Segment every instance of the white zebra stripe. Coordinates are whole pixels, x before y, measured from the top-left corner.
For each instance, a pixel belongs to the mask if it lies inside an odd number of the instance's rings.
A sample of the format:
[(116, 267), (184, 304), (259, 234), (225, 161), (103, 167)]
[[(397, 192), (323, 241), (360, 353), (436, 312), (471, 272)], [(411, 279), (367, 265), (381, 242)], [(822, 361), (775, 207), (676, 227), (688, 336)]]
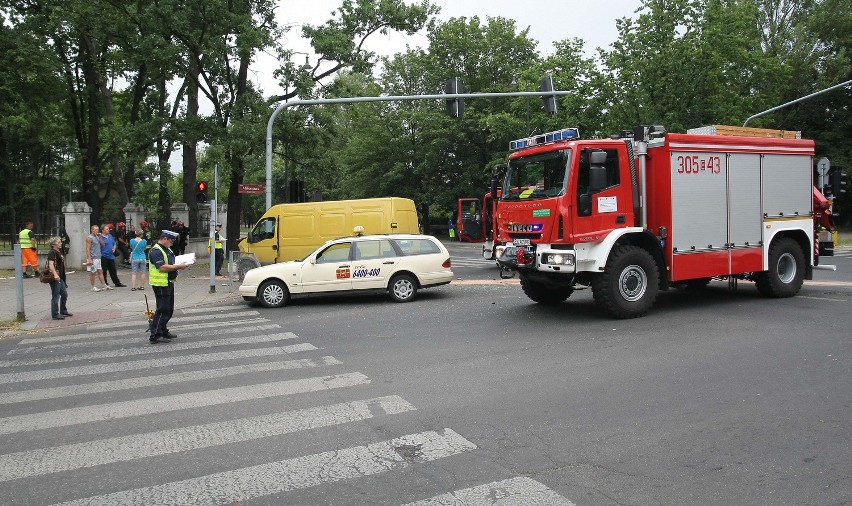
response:
[(397, 395), (298, 410), (154, 432), (14, 453), (0, 456), (0, 481), (4, 481), (156, 456), (195, 450), (359, 421), (385, 414), (392, 415), (414, 410), (414, 406)]
[[(85, 349), (90, 348), (94, 345), (100, 347), (117, 345), (138, 344), (146, 341), (138, 337), (130, 339), (126, 337), (112, 339), (100, 339), (94, 342), (90, 340), (80, 342), (53, 344), (15, 349), (10, 351), (7, 355), (21, 355), (45, 351), (72, 351), (78, 349)], [(206, 330), (199, 332), (181, 332), (180, 338), (204, 337), (208, 337)], [(290, 333), (277, 334), (282, 339), (290, 339), (295, 338), (295, 334)], [(246, 342), (251, 342), (251, 337), (239, 338)], [(292, 337), (283, 337), (288, 334)], [(233, 332), (228, 333), (233, 335)]]
[(228, 367), (149, 376), (65, 386), (27, 390), (15, 392), (0, 393), (0, 404), (7, 404), (59, 398), (143, 388), (160, 385), (226, 377), (240, 374), (310, 368), (343, 364), (332, 356), (325, 356), (318, 359), (305, 359), (247, 364)]
[(164, 367), (234, 360), (255, 357), (262, 357), (284, 355), (306, 351), (316, 350), (316, 347), (308, 343), (246, 350), (233, 350), (204, 354), (170, 357), (162, 357), (118, 363), (77, 366), (53, 369), (0, 374), (0, 384), (36, 381), (59, 378), (65, 378)]
[[(251, 311), (239, 311), (227, 313), (210, 312), (208, 308), (206, 313), (202, 315), (192, 316), (175, 316), (171, 318), (170, 323), (180, 323), (196, 321), (203, 321), (239, 318), (250, 316), (257, 316), (260, 314), (257, 310)], [(102, 323), (90, 324), (85, 327), (90, 330), (115, 329), (115, 322), (111, 323)], [(130, 322), (122, 322), (121, 327), (125, 328), (129, 326), (146, 326), (147, 322), (143, 320)]]
[[(91, 343), (93, 338), (99, 338), (103, 337), (110, 338), (123, 336), (128, 339), (136, 339), (148, 334), (137, 330), (132, 332), (122, 332), (120, 331), (62, 335), (42, 337), (27, 338), (20, 341), (19, 345), (38, 345), (46, 343), (69, 342), (84, 340)], [(215, 325), (216, 329), (208, 330), (203, 333), (205, 335), (215, 335), (241, 333), (262, 330), (267, 330), (281, 328), (276, 324), (268, 324), (251, 326), (250, 323), (262, 323), (269, 320), (259, 319), (230, 322), (220, 322)], [(191, 328), (197, 328), (215, 326), (213, 325), (199, 325), (188, 326)], [(233, 326), (243, 326), (237, 329), (217, 327), (230, 327)]]
[(242, 310), (247, 306), (243, 303), (238, 305), (209, 307), (211, 306), (204, 307), (200, 307), (180, 309), (176, 310), (176, 314), (197, 314), (202, 313), (207, 314), (217, 312), (224, 313), (228, 311)]
[(573, 502), (568, 500), (537, 481), (524, 477), (519, 477), (443, 494), (427, 499), (406, 504), (405, 506), (492, 506), (497, 504), (504, 506), (575, 506)]
[(348, 387), (370, 383), (369, 377), (357, 372), (335, 375), (251, 385), (158, 397), (155, 402), (150, 398), (22, 415), (0, 418), (0, 435), (62, 427), (80, 424), (148, 415), (201, 407), (227, 404), (241, 401), (283, 396)]
[(327, 483), (367, 476), (403, 469), (414, 463), (430, 462), (476, 449), (475, 445), (450, 429), (444, 429), (440, 432), (430, 431), (408, 435), (388, 441), (263, 464), (160, 485), (70, 501), (62, 504), (67, 506), (133, 504), (226, 504)]
[(37, 366), (86, 360), (93, 360), (150, 354), (169, 353), (177, 351), (221, 346), (263, 343), (286, 339), (293, 339), (298, 336), (290, 332), (276, 334), (253, 336), (245, 336), (211, 340), (173, 343), (166, 345), (159, 345), (151, 346), (146, 339), (139, 339), (138, 344), (143, 347), (127, 349), (110, 350), (36, 359), (21, 359), (4, 361), (0, 362), (0, 367)]

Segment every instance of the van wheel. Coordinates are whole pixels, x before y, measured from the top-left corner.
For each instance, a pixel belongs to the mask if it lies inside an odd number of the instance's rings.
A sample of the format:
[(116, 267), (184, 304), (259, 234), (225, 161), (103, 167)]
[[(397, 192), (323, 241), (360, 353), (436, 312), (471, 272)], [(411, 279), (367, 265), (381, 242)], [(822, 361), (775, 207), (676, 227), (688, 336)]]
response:
[(417, 285), (416, 281), (412, 276), (405, 274), (400, 274), (392, 278), (388, 287), (389, 293), (392, 299), (397, 302), (409, 302), (415, 298), (417, 291)]
[(659, 278), (657, 264), (648, 252), (640, 248), (628, 245), (614, 248), (607, 262), (604, 272), (595, 276), (592, 282), (592, 289), (595, 302), (613, 316), (620, 319), (635, 318), (645, 315), (653, 305), (659, 290)]
[(769, 270), (759, 273), (756, 277), (755, 281), (757, 289), (763, 296), (773, 298), (782, 298), (791, 297), (797, 294), (803, 284), (805, 268), (804, 252), (796, 241), (789, 237), (779, 239), (771, 244), (768, 254), (769, 258)]
[(278, 280), (269, 280), (262, 283), (258, 291), (258, 300), (264, 307), (273, 308), (277, 308), (285, 306), (290, 298), (289, 291), (284, 283)]

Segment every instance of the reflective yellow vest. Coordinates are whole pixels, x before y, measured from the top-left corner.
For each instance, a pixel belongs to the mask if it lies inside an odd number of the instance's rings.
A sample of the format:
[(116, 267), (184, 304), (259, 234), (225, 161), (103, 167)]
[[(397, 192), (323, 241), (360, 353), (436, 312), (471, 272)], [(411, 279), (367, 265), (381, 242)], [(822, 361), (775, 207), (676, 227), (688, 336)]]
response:
[(218, 232), (214, 232), (214, 234), (215, 242), (213, 238), (208, 241), (208, 250), (212, 248), (211, 244), (215, 243), (215, 249), (223, 249), (224, 245), (219, 241), (220, 237), (219, 233)]
[[(168, 286), (169, 278), (169, 272), (161, 272), (149, 258), (149, 283), (153, 286)], [(168, 265), (169, 263), (168, 255), (159, 243), (157, 243), (152, 247), (152, 251), (155, 248), (160, 250), (162, 252), (165, 264)]]
[(20, 245), (22, 249), (33, 249), (33, 244), (30, 237), (31, 230), (27, 228), (22, 229), (19, 234), (19, 239)]

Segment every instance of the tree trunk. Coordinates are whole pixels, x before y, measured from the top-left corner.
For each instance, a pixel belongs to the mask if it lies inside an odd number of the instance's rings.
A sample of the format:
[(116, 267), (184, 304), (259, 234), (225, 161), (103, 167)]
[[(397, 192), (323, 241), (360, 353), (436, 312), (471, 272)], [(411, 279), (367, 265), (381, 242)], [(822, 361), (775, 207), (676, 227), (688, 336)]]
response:
[(186, 94), (187, 104), (185, 117), (188, 128), (183, 134), (184, 137), (182, 155), (183, 179), (183, 189), (182, 193), (184, 201), (189, 206), (189, 227), (192, 233), (199, 235), (204, 235), (200, 229), (200, 223), (198, 219), (198, 204), (196, 200), (195, 187), (197, 180), (197, 172), (198, 168), (197, 151), (198, 134), (197, 130), (199, 105), (198, 97), (199, 93), (199, 84), (198, 80), (200, 72), (196, 58), (189, 57), (186, 81)]

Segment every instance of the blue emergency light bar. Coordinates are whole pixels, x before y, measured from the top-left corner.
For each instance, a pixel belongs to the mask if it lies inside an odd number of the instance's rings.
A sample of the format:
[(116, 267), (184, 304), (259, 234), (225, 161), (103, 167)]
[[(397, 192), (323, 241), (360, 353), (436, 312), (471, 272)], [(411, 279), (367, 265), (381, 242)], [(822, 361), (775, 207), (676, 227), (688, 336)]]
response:
[(576, 128), (568, 128), (535, 136), (516, 140), (510, 142), (510, 151), (514, 151), (534, 146), (549, 144), (562, 141), (571, 140), (579, 138), (579, 130)]

